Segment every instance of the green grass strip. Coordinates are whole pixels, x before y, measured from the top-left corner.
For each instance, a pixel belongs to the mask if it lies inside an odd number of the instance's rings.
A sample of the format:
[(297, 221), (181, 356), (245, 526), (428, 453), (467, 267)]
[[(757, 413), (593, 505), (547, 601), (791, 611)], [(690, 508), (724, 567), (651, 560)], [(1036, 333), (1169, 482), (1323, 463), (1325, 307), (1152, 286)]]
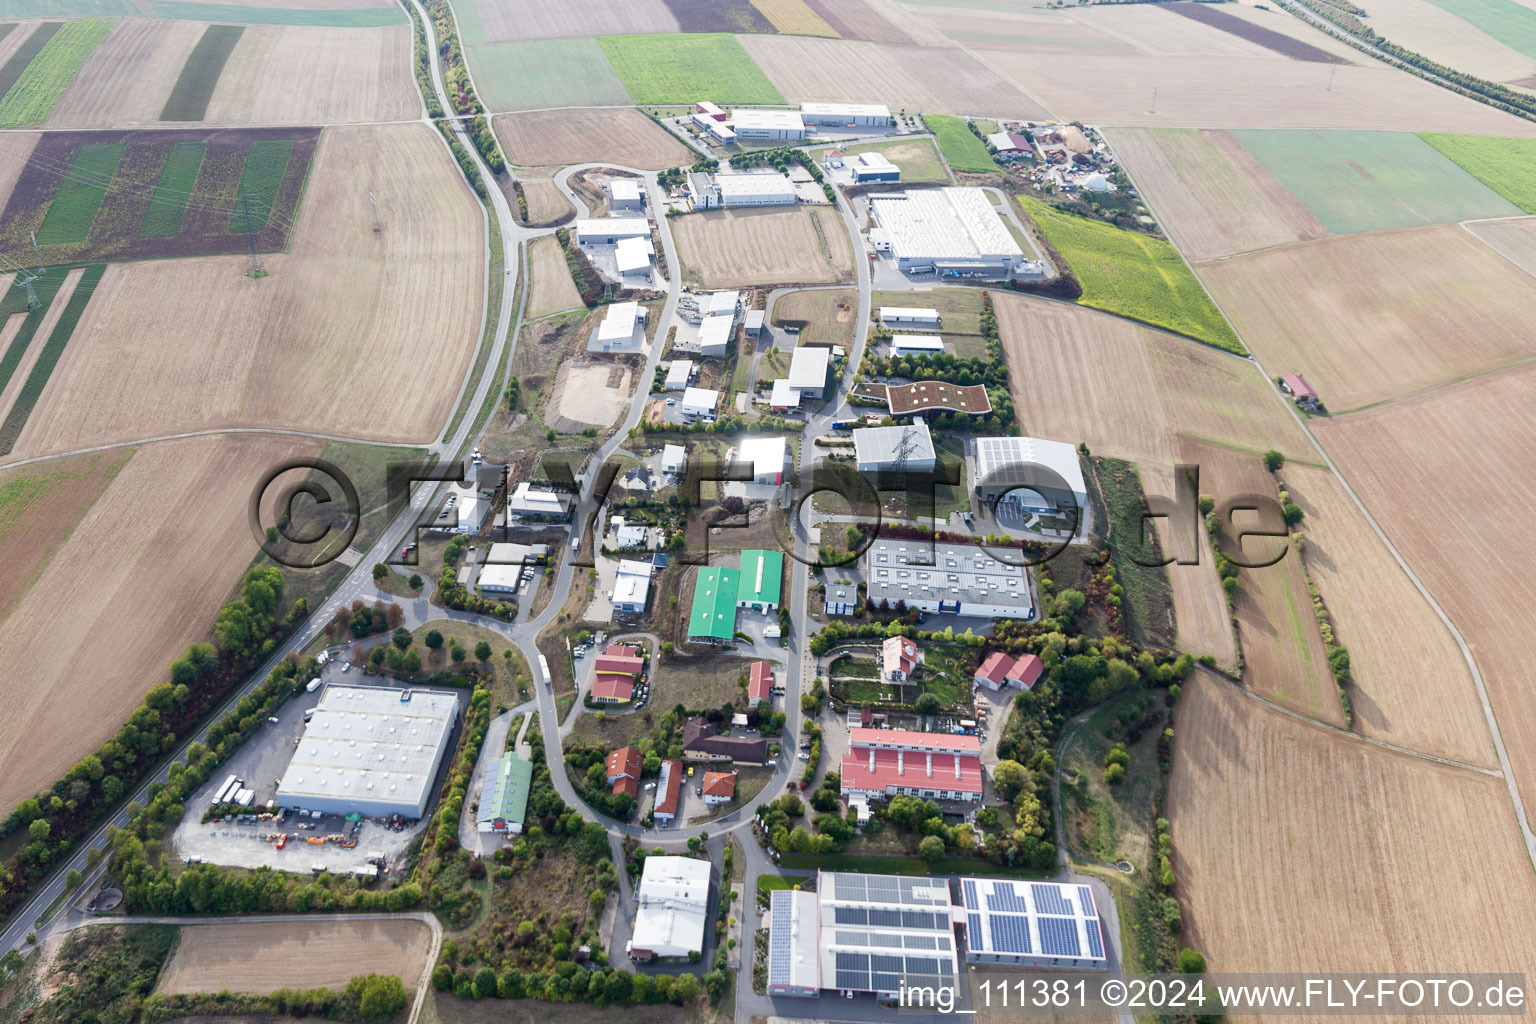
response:
[(762, 103), (783, 104), (782, 96), (733, 35), (715, 33), (673, 34), (602, 36), (598, 40), (618, 76), (637, 104), (690, 104), (705, 96), (726, 104)]
[(1418, 133), (1420, 138), (1481, 182), (1526, 213), (1536, 213), (1536, 139)]
[(408, 20), (403, 8), (394, 4), (382, 7), (306, 10), (190, 2), (158, 2), (154, 0), (143, 0), (138, 4), (145, 16), (154, 18), (259, 25), (357, 28), (385, 27), (406, 24)]
[(184, 64), (160, 117), (161, 121), (198, 121), (204, 118), (209, 102), (232, 50), (243, 34), (244, 25), (209, 25)]
[(40, 25), (24, 40), (19, 48), (0, 69), (0, 97), (8, 92), (43, 47), (63, 26), (63, 22), (48, 22)]
[(77, 151), (37, 232), (38, 245), (85, 241), (123, 155), (126, 143), (119, 142), (82, 145)]
[(68, 89), (89, 57), (106, 37), (116, 23), (113, 19), (86, 19), (68, 22), (54, 34), (0, 101), (0, 127), (19, 127), (40, 125), (47, 120), (56, 104)]
[(983, 142), (975, 136), (962, 118), (948, 115), (924, 114), (924, 121), (937, 140), (945, 158), (952, 170), (979, 173), (995, 172), (999, 169)]
[(273, 140), (258, 140), (251, 143), (246, 158), (230, 224), (230, 232), (237, 233), (265, 230), (293, 148), (293, 139), (277, 139)]
[(67, 305), (39, 355), (37, 361), (18, 394), (0, 429), (0, 455), (9, 454), (41, 395), (96, 287), (106, 268), (106, 264), (94, 264), (86, 267)]
[(87, 17), (117, 16), (142, 17), (144, 13), (130, 0), (0, 0), (0, 19), (80, 18)]
[(1036, 199), (1020, 195), (1019, 202), (1081, 282), (1082, 293), (1079, 304), (1159, 327), (1245, 356), (1248, 352), (1172, 245), (1167, 241), (1099, 221), (1066, 213)]
[(27, 294), (19, 274), (0, 304), (0, 315), (7, 316), (26, 313), (26, 318), (11, 344), (0, 358), (0, 392), (4, 391), (12, 378), (68, 271), (54, 268), (44, 273), (33, 285), (38, 301), (37, 309), (27, 311)]
[(206, 152), (206, 141), (185, 141), (174, 144), (162, 169), (138, 232), (140, 237), (172, 237), (180, 233), (187, 205), (190, 198)]

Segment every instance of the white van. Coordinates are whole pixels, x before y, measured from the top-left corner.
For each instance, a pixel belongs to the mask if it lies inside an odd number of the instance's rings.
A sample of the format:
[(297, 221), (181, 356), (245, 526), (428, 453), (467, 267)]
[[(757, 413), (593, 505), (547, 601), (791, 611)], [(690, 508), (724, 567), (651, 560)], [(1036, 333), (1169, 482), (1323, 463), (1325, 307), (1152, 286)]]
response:
[(320, 686), (322, 681), (320, 678), (316, 677), (309, 682), (306, 686), (306, 692), (315, 692)]

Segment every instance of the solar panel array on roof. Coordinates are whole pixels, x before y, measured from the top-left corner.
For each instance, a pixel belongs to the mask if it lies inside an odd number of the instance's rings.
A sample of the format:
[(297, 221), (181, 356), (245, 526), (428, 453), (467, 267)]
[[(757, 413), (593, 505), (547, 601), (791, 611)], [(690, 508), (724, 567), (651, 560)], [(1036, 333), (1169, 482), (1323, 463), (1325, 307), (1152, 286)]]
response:
[(834, 907), (834, 919), (836, 924), (847, 924), (866, 925), (870, 923), (867, 909), (862, 907), (840, 907)]
[[(1040, 914), (1065, 915), (1069, 916), (1074, 914), (1074, 910), (1070, 903), (1061, 895), (1061, 890), (1053, 885), (1031, 884), (1031, 888), (1036, 910)], [(1026, 909), (1020, 906), (1019, 911)]]
[(786, 984), (790, 981), (791, 969), (791, 931), (792, 903), (789, 898), (780, 899), (777, 892), (772, 903), (771, 918), (769, 966), (768, 984)]
[(906, 935), (904, 938), (904, 944), (906, 949), (916, 949), (937, 950), (937, 942), (933, 937), (920, 935)]
[(1084, 922), (1090, 955), (1097, 958), (1102, 958), (1104, 954), (1102, 939), (1098, 922), (1095, 918)]
[[(1013, 913), (1027, 913), (1029, 909), (1021, 894), (1013, 888), (1012, 883), (1003, 881), (993, 882), (992, 890), (987, 897), (987, 909), (994, 911)], [(1036, 886), (1037, 891), (1042, 887)]]
[(970, 880), (963, 880), (962, 885), (964, 906), (971, 910), (979, 909), (980, 905), (975, 882)]
[(1033, 952), (1030, 939), (1029, 919), (1026, 915), (1006, 914), (993, 914), (989, 920), (990, 927), (991, 949), (997, 952), (1018, 953), (1027, 954)]
[(967, 939), (969, 946), (973, 951), (984, 949), (984, 939), (982, 933), (982, 919), (980, 913), (968, 913), (967, 918)]
[(1082, 953), (1078, 935), (1076, 918), (1039, 917), (1038, 922), (1041, 951), (1045, 955), (1063, 957), (1078, 957)]
[(1078, 886), (1079, 910), (1085, 916), (1091, 918), (1097, 918), (1096, 906), (1090, 888), (1086, 886)]

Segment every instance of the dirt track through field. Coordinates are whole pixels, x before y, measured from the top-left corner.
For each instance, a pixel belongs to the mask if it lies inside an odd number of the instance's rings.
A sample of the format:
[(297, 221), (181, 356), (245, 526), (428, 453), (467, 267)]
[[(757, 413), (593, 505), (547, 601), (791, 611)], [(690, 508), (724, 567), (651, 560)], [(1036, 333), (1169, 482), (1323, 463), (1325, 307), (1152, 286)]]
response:
[[(329, 128), (322, 137), (291, 252), (266, 257), (267, 278), (246, 278), (244, 258), (222, 257), (113, 264), (109, 267), (15, 449), (21, 457), (197, 429), (233, 426), (296, 428), (377, 440), (422, 441), (441, 429), (479, 338), (483, 279), (482, 222), (477, 205), (430, 127), (410, 125)], [(381, 231), (374, 233), (370, 190), (377, 196)]]
[(411, 28), (405, 25), (377, 28), (346, 28), (248, 25), (229, 57), (204, 117), (211, 124), (300, 125), (409, 120), (420, 116), (420, 97), (412, 75)]
[(400, 976), (407, 990), (415, 990), (431, 945), (431, 930), (416, 920), (381, 919), (377, 921), (278, 921), (224, 925), (214, 924), (185, 926), (175, 953), (162, 972), (155, 991), (165, 993), (202, 993), (227, 989), (234, 992), (265, 994), (287, 988), (302, 989), (325, 987), (339, 992), (352, 977), (370, 973)]
[(226, 600), (257, 549), (245, 518), (249, 489), (261, 473), (285, 458), (318, 453), (321, 442), (291, 437), (209, 436), (146, 446), (136, 452), (56, 552), (43, 573), (0, 625), (0, 656), (9, 664), (28, 664), (28, 671), (7, 673), (0, 682), (0, 698), (7, 710), (0, 722), (0, 806), (10, 807), (53, 781), (117, 730), (149, 689), (165, 679), (169, 664), (192, 642), (206, 639), (218, 607)]
[(49, 127), (127, 127), (156, 124), (186, 60), (208, 26), (193, 21), (124, 19), (117, 22), (107, 39), (94, 51), (51, 114)]

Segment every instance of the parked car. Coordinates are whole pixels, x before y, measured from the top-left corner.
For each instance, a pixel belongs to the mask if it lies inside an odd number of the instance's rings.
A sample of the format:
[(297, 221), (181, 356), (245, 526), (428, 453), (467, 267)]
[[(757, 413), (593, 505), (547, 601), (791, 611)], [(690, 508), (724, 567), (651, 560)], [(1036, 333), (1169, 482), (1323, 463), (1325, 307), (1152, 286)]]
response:
[(279, 724), (280, 720), (276, 717), (269, 717), (267, 721), (271, 724)]
[(349, 662), (344, 662), (341, 671), (345, 673), (350, 671), (351, 666)]
[(806, 752), (801, 752), (798, 754), (798, 758), (803, 761), (809, 761), (809, 754)]

